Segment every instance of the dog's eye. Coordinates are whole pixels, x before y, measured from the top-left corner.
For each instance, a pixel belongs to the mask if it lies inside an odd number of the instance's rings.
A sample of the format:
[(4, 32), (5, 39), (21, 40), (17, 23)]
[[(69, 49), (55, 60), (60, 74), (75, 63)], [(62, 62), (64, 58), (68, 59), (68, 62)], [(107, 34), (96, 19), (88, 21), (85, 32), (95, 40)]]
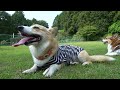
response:
[(39, 27), (33, 27), (33, 29), (39, 29)]

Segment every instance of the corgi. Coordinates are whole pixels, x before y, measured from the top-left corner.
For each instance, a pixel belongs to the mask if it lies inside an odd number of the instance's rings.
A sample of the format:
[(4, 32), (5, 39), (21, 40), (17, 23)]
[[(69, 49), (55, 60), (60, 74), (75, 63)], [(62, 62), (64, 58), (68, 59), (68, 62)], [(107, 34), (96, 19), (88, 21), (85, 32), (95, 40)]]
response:
[(112, 56), (116, 55), (120, 55), (120, 36), (119, 38), (118, 34), (115, 34), (111, 36), (108, 36), (104, 39), (102, 40), (104, 44), (108, 44), (107, 48), (108, 50), (108, 52), (104, 55), (108, 55)]
[(17, 43), (13, 44), (14, 47), (17, 47), (21, 45), (25, 45), (29, 47), (33, 60), (34, 64), (31, 68), (24, 71), (21, 73), (33, 73), (39, 70), (37, 69), (40, 68), (45, 67), (45, 72), (44, 70), (43, 75), (46, 77), (50, 77), (58, 70), (62, 67), (66, 65), (77, 64), (82, 63), (82, 65), (86, 65), (90, 64), (95, 61), (100, 61), (98, 62), (105, 61), (114, 61), (115, 59), (115, 58), (103, 55), (97, 55), (89, 56), (89, 55), (86, 50), (82, 48), (77, 46), (67, 45), (59, 45), (57, 40), (56, 38), (57, 32), (58, 34), (57, 28), (50, 28), (50, 29), (45, 27), (38, 24), (35, 24), (31, 26), (18, 26), (18, 30), (22, 37), (23, 36), (25, 37), (22, 39)]

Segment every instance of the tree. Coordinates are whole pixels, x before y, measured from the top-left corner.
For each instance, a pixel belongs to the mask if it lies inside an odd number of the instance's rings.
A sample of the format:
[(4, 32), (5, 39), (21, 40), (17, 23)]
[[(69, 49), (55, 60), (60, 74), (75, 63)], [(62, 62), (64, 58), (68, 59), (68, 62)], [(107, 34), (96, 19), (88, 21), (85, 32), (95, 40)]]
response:
[(57, 26), (60, 30), (59, 21), (59, 15), (57, 15), (54, 20), (53, 23), (52, 27), (53, 27)]
[(120, 20), (114, 23), (110, 26), (109, 25), (108, 32), (109, 33), (114, 34), (115, 33), (119, 33), (120, 35)]
[(8, 13), (4, 11), (0, 11), (0, 34), (8, 34), (12, 33), (12, 25), (13, 27), (11, 17), (9, 13), (8, 15)]
[(12, 16), (12, 18), (14, 25), (18, 26), (19, 25), (26, 25), (27, 24), (26, 21), (26, 17), (25, 19), (23, 11), (15, 11), (15, 12)]
[(99, 33), (99, 35), (97, 36), (101, 37), (105, 35), (108, 31), (108, 27), (113, 23), (113, 19), (119, 19), (119, 15), (120, 15), (117, 11), (63, 11), (59, 16), (58, 14), (54, 20), (53, 25), (54, 26), (58, 27), (58, 29), (64, 29), (65, 32), (72, 36), (80, 29), (78, 28), (82, 28), (88, 25), (89, 26), (95, 26), (97, 29)]
[(33, 24), (32, 20), (27, 19), (26, 21), (28, 26), (31, 26)]
[(99, 37), (98, 36), (99, 32), (95, 26), (84, 26), (83, 28), (79, 28), (79, 30), (76, 34), (76, 36), (80, 37), (78, 38), (82, 37), (87, 41), (99, 40), (98, 39)]
[(116, 22), (120, 20), (120, 11), (116, 11), (116, 13), (113, 19), (114, 22)]
[(39, 22), (34, 18), (33, 17), (32, 22), (33, 24), (37, 24)]
[(38, 23), (39, 24), (46, 27), (46, 28), (50, 28), (49, 27), (47, 22), (43, 20), (39, 20)]
[[(48, 27), (48, 23), (47, 22), (43, 20), (39, 20), (39, 21), (34, 18), (32, 19), (34, 20), (29, 20), (28, 18), (27, 21), (24, 15), (23, 11), (15, 11), (15, 12), (12, 16), (6, 12), (4, 11), (0, 11), (0, 34), (14, 34), (12, 33), (17, 34), (18, 32), (19, 31), (15, 28), (19, 25), (24, 25), (31, 26), (33, 24), (37, 23), (46, 27)], [(0, 37), (0, 41), (7, 39), (7, 40), (11, 37), (8, 35), (4, 35), (6, 36), (1, 35)]]
[(34, 17), (32, 20), (32, 24), (38, 24), (46, 27), (47, 29), (49, 27), (47, 22), (43, 20), (36, 20)]
[(15, 12), (12, 16), (12, 17), (13, 31), (14, 33), (18, 33), (18, 31), (16, 29), (17, 26), (22, 25), (28, 25), (27, 22), (26, 17), (25, 19), (23, 11), (15, 11)]

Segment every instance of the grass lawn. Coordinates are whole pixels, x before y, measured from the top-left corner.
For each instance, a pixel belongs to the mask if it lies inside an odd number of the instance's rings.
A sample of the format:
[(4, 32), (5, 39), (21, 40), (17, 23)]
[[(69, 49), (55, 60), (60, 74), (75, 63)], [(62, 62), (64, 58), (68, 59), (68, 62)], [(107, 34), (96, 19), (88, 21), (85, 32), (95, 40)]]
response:
[[(29, 51), (28, 47), (24, 46), (16, 47), (17, 48), (10, 46), (0, 46), (0, 79), (47, 79), (41, 74), (45, 71), (42, 70), (36, 73), (28, 74), (23, 74), (21, 73), (22, 71), (32, 67), (33, 63), (31, 55)], [(76, 65), (72, 65), (68, 66), (62, 68), (53, 75), (50, 79), (120, 79), (120, 56), (114, 56), (115, 59), (116, 57), (116, 61), (112, 62), (102, 62), (100, 63), (96, 62), (90, 65), (84, 66), (83, 66), (80, 64)], [(97, 41), (92, 42), (92, 41), (90, 42), (76, 42), (66, 43), (62, 43), (60, 44), (64, 45), (66, 44), (79, 46), (85, 49), (91, 55), (104, 55), (107, 51), (107, 45), (105, 45), (101, 42)]]

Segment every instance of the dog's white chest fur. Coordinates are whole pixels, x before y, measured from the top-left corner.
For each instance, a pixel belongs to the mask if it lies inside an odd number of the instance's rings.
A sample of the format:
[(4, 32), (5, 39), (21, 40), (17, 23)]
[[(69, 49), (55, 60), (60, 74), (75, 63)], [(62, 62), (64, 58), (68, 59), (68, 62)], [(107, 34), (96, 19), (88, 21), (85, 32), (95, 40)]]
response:
[(42, 43), (40, 46), (36, 47), (32, 46), (34, 45), (29, 46), (29, 48), (33, 58), (35, 64), (37, 64), (37, 66), (42, 66), (47, 62), (49, 62), (47, 61), (51, 58), (48, 58), (44, 60), (38, 60), (36, 57), (40, 56), (43, 52), (49, 45), (49, 42), (45, 42), (47, 43)]
[(49, 46), (49, 42), (44, 42), (46, 43), (42, 43), (41, 45), (36, 46), (36, 47), (32, 45), (30, 46), (29, 47), (31, 54), (35, 57), (37, 57), (41, 55), (45, 49)]
[(112, 52), (112, 45), (110, 44), (108, 44), (108, 48), (107, 46), (108, 52), (104, 55), (112, 55), (110, 56), (116, 55), (120, 55), (120, 49), (116, 50), (117, 51)]
[(107, 48), (109, 53), (112, 52), (112, 45), (108, 44), (108, 47)]

